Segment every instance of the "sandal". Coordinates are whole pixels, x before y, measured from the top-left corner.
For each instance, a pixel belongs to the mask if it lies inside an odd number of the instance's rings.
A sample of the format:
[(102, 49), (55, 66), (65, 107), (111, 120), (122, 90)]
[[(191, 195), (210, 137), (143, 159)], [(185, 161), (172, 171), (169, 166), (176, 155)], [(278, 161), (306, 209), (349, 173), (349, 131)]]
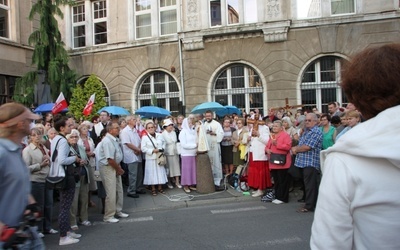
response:
[(151, 192), (153, 196), (157, 196), (157, 194), (156, 190), (151, 190)]
[(159, 189), (158, 192), (162, 194), (165, 194), (165, 191), (163, 189)]
[(302, 213), (306, 213), (312, 211), (306, 208), (299, 208), (297, 211), (297, 212)]

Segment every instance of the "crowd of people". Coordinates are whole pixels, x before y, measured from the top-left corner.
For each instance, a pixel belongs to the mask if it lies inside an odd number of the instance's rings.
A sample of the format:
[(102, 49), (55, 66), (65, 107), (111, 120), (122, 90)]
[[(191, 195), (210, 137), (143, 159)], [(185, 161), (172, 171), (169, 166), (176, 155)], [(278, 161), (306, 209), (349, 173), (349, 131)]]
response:
[[(305, 203), (297, 211), (301, 213), (316, 211), (312, 232), (311, 247), (317, 249), (328, 248), (336, 249), (380, 247), (382, 243), (390, 249), (400, 246), (396, 233), (400, 228), (398, 184), (399, 166), (398, 148), (391, 136), (397, 136), (395, 127), (388, 131), (385, 127), (390, 119), (396, 117), (400, 101), (396, 79), (384, 78), (394, 72), (375, 76), (373, 67), (364, 61), (380, 60), (384, 63), (392, 65), (400, 60), (400, 45), (388, 45), (377, 49), (369, 49), (350, 64), (348, 73), (344, 74), (343, 87), (350, 102), (343, 108), (336, 102), (328, 103), (328, 113), (320, 113), (317, 108), (301, 108), (293, 115), (290, 111), (269, 109), (266, 117), (257, 109), (240, 115), (234, 114), (215, 119), (213, 111), (209, 110), (203, 114), (171, 116), (159, 121), (155, 119), (143, 119), (135, 114), (120, 118), (103, 111), (90, 121), (76, 122), (74, 118), (59, 114), (53, 117), (50, 113), (41, 118), (19, 104), (7, 104), (0, 107), (0, 142), (1, 174), (10, 177), (0, 183), (2, 190), (0, 232), (4, 230), (5, 225), (14, 226), (20, 224), (21, 215), (31, 211), (36, 217), (40, 213), (44, 219), (38, 222), (37, 233), (34, 229), (29, 244), (43, 245), (40, 239), (45, 234), (60, 234), (60, 245), (76, 244), (82, 235), (76, 233), (80, 226), (92, 226), (87, 209), (94, 204), (91, 193), (95, 191), (102, 202), (103, 221), (113, 224), (130, 215), (122, 211), (124, 197), (123, 184), (127, 186), (127, 197), (135, 199), (150, 192), (152, 196), (165, 193), (167, 189), (180, 188), (187, 193), (194, 191), (206, 193), (224, 190), (224, 178), (233, 175), (238, 166), (247, 165), (247, 184), (252, 190), (252, 197), (276, 204), (289, 203), (289, 193), (295, 176), (303, 184), (304, 196), (298, 201)], [(52, 227), (53, 189), (46, 184), (46, 177), (65, 177), (64, 186), (58, 190), (60, 205), (58, 220), (58, 231)], [(358, 84), (369, 86), (359, 93), (355, 93)], [(374, 190), (375, 181), (380, 182), (380, 193)], [(18, 189), (21, 199), (10, 199)], [(15, 169), (6, 168), (5, 162), (13, 162)], [(378, 235), (386, 241), (375, 241), (371, 235)], [(385, 102), (380, 101), (383, 92), (388, 96)], [(6, 209), (4, 203), (5, 199), (12, 201)], [(385, 230), (387, 225), (393, 225), (389, 233)], [(383, 83), (378, 86), (374, 81), (378, 79)], [(19, 144), (23, 144), (23, 151), (19, 152)], [(26, 181), (30, 172), (30, 186)], [(376, 103), (372, 109), (368, 102)], [(9, 211), (20, 211), (17, 215)]]
[[(320, 114), (316, 111), (299, 109), (296, 117), (283, 110), (270, 109), (267, 116), (263, 117), (258, 108), (240, 117), (236, 114), (228, 115), (218, 120), (214, 118), (214, 112), (208, 110), (203, 114), (172, 117), (168, 117), (159, 122), (152, 119), (145, 120), (135, 115), (116, 117), (104, 111), (90, 121), (76, 122), (73, 117), (58, 114), (53, 117), (51, 112), (32, 123), (29, 135), (22, 140), (24, 147), (22, 153), (23, 159), (29, 170), (32, 189), (31, 193), (40, 207), (44, 219), (38, 225), (39, 238), (46, 234), (60, 234), (60, 245), (78, 243), (81, 235), (76, 232), (80, 226), (88, 226), (92, 224), (88, 216), (88, 208), (97, 204), (92, 201), (92, 192), (96, 191), (102, 202), (103, 221), (110, 223), (114, 223), (130, 215), (123, 212), (123, 184), (127, 186), (127, 198), (138, 198), (146, 193), (146, 186), (152, 195), (165, 194), (165, 188), (181, 188), (187, 193), (194, 191), (205, 193), (224, 190), (224, 178), (233, 175), (237, 166), (248, 164), (247, 182), (253, 191), (252, 196), (277, 204), (288, 203), (292, 178), (288, 170), (292, 167), (300, 168), (304, 179), (304, 196), (305, 206), (298, 211), (305, 212), (314, 210), (317, 198), (319, 181), (319, 151), (333, 145), (337, 137), (356, 125), (361, 119), (353, 119), (357, 111), (351, 110), (341, 113), (337, 103), (329, 103), (337, 109), (328, 108), (332, 114)], [(58, 232), (51, 224), (54, 190), (46, 186), (46, 177), (62, 176), (64, 172), (68, 179), (66, 186), (58, 192), (60, 203), (60, 209), (58, 217)], [(334, 126), (330, 123), (331, 115), (341, 117), (341, 123)], [(158, 161), (160, 154), (165, 155), (166, 161), (161, 167)], [(99, 173), (101, 179), (96, 181), (95, 170)], [(207, 157), (207, 161), (198, 161), (201, 156)], [(64, 166), (73, 166), (70, 170)]]

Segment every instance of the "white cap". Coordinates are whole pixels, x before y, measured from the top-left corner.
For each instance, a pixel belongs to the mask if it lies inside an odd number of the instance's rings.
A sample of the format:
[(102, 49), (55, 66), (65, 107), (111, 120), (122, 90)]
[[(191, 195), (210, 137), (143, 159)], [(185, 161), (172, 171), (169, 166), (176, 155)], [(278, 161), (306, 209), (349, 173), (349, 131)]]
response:
[(172, 124), (174, 124), (171, 119), (165, 119), (163, 122), (163, 127), (166, 127)]

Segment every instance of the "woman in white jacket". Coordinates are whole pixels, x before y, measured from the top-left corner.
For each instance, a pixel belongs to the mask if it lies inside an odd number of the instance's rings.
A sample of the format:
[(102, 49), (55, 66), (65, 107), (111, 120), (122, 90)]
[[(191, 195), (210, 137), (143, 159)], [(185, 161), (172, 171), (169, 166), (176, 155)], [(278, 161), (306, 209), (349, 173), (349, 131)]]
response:
[(159, 166), (157, 162), (157, 155), (163, 148), (163, 143), (161, 139), (161, 135), (155, 132), (156, 127), (153, 121), (149, 120), (145, 123), (145, 128), (147, 133), (142, 136), (141, 147), (141, 151), (145, 154), (146, 160), (145, 165), (144, 182), (143, 180), (144, 185), (151, 185), (151, 191), (153, 196), (157, 196), (157, 192), (154, 185), (158, 185), (158, 192), (163, 194), (165, 193), (161, 186), (167, 182), (167, 177), (166, 173), (165, 166)]
[(184, 192), (189, 193), (190, 191), (189, 186), (196, 185), (196, 165), (197, 137), (197, 133), (195, 129), (194, 120), (194, 116), (190, 116), (184, 119), (182, 123), (182, 129), (179, 135), (179, 139), (181, 144), (181, 150), (182, 170), (181, 183), (184, 187)]
[[(271, 187), (271, 182), (270, 173), (268, 165), (268, 158), (265, 152), (265, 147), (269, 139), (270, 134), (269, 129), (266, 125), (259, 125), (256, 131), (253, 127), (250, 132), (251, 136), (248, 137), (249, 156), (248, 183), (249, 186), (258, 190), (251, 195), (254, 197), (258, 197), (263, 195), (266, 188)], [(254, 120), (258, 120), (258, 115), (256, 115)]]
[(399, 85), (400, 71), (393, 69), (400, 64), (400, 44), (391, 44), (380, 47), (369, 48), (354, 57), (349, 66), (343, 73), (341, 85), (348, 99), (362, 114), (366, 121), (354, 127), (345, 134), (331, 147), (321, 153), (321, 168), (323, 175), (320, 186), (318, 200), (312, 229), (311, 244), (311, 249), (400, 249), (400, 156), (399, 150), (400, 132), (400, 90)]

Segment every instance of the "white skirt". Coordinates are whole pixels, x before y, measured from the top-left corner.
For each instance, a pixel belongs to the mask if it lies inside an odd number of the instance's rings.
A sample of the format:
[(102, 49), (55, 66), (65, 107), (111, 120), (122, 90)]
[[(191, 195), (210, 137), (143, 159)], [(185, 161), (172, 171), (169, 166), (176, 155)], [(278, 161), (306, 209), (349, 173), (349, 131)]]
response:
[(144, 182), (142, 183), (145, 185), (151, 185), (164, 184), (168, 182), (165, 167), (163, 166), (160, 167), (157, 163), (155, 159), (146, 159), (145, 166)]

